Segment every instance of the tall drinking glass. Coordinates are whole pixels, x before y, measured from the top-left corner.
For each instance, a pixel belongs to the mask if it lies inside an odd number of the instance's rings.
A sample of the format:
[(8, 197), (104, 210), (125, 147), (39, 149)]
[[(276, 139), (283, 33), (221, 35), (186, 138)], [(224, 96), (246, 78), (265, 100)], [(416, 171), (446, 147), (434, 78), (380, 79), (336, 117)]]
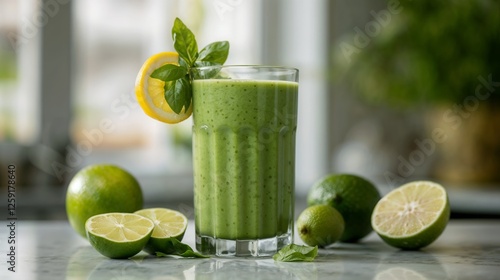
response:
[(196, 249), (202, 253), (220, 256), (270, 256), (282, 247), (293, 242), (295, 154), (295, 144), (297, 121), (298, 91), (298, 70), (293, 68), (262, 66), (208, 66), (194, 69), (192, 73), (193, 81), (193, 151), (194, 173), (194, 196), (196, 235)]

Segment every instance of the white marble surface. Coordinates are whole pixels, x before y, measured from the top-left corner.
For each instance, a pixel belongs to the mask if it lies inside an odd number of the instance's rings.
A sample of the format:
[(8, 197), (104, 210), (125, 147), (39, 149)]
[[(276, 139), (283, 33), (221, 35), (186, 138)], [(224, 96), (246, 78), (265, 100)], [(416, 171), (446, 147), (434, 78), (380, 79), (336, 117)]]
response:
[[(397, 250), (386, 245), (373, 233), (358, 244), (335, 244), (331, 248), (320, 250), (319, 257), (313, 263), (279, 263), (269, 259), (224, 259), (220, 258), (196, 259), (157, 258), (141, 253), (128, 260), (112, 260), (98, 254), (85, 240), (74, 233), (67, 222), (61, 221), (17, 221), (16, 244), (16, 273), (8, 272), (7, 253), (8, 222), (3, 221), (0, 231), (0, 279), (18, 279), (22, 280), (41, 279), (179, 279), (305, 279), (309, 280), (322, 279), (500, 279), (500, 220), (468, 221), (459, 220), (450, 222), (442, 236), (434, 243), (423, 250), (414, 252)], [(194, 226), (191, 222), (184, 241), (194, 247)]]

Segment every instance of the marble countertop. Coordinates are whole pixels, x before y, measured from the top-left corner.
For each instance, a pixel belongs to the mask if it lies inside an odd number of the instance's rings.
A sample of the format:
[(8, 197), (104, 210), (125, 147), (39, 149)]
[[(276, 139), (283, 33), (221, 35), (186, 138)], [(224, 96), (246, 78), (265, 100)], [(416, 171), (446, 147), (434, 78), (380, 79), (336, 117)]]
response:
[[(358, 244), (336, 244), (327, 249), (322, 249), (314, 263), (289, 263), (275, 262), (271, 259), (223, 258), (195, 259), (157, 258), (141, 253), (128, 260), (114, 260), (101, 256), (82, 238), (75, 234), (66, 221), (16, 221), (16, 230), (13, 236), (9, 229), (9, 221), (4, 220), (0, 230), (0, 252), (2, 256), (0, 264), (0, 279), (20, 279), (24, 280), (39, 279), (170, 279), (304, 279), (311, 280), (328, 278), (329, 279), (500, 279), (500, 220), (452, 220), (440, 238), (430, 246), (420, 251), (401, 251), (385, 245), (374, 232)], [(15, 239), (15, 273), (9, 271), (9, 240)], [(194, 226), (191, 221), (183, 241), (194, 247)], [(296, 241), (300, 243), (297, 236)]]

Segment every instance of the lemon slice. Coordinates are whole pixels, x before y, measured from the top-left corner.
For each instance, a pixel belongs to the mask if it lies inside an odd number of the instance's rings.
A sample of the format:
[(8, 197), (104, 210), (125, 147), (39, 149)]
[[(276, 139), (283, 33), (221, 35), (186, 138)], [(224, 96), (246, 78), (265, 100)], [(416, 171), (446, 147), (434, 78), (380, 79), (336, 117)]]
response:
[(449, 219), (450, 213), (450, 208), (446, 191), (442, 186), (436, 183), (428, 181), (416, 181), (404, 185), (390, 192), (379, 201), (375, 207), (371, 219), (372, 227), (377, 233), (387, 244), (401, 249), (414, 250), (427, 246), (436, 240), (444, 230)]
[(155, 254), (157, 252), (170, 253), (172, 249), (172, 244), (170, 240), (174, 238), (181, 242), (186, 230), (188, 221), (186, 217), (181, 213), (174, 210), (163, 208), (151, 208), (137, 211), (134, 213), (150, 219), (154, 223), (155, 227), (149, 241), (143, 250), (151, 254)]
[(88, 219), (85, 224), (88, 239), (91, 245), (101, 254), (110, 258), (128, 258), (133, 256), (140, 252), (146, 245), (152, 233), (155, 226), (152, 221), (139, 215), (130, 213), (109, 213), (92, 216)]
[(137, 76), (135, 84), (135, 91), (138, 102), (145, 113), (152, 118), (163, 122), (172, 124), (180, 122), (188, 118), (192, 112), (192, 101), (190, 107), (186, 110), (185, 108), (180, 114), (176, 114), (167, 103), (164, 96), (164, 88), (165, 82), (150, 77), (153, 71), (166, 64), (178, 64), (178, 54), (174, 52), (162, 52), (149, 57), (142, 66)]

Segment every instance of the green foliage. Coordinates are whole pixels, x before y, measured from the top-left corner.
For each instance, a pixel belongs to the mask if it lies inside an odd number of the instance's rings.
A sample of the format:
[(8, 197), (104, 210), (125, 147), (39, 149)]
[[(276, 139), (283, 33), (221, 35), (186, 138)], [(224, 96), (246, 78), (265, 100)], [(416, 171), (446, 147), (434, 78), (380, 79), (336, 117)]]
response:
[(284, 247), (273, 256), (274, 261), (289, 262), (302, 262), (300, 261), (308, 262), (312, 262), (316, 257), (318, 253), (318, 247), (316, 246), (312, 247), (303, 245), (289, 244)]
[(229, 51), (229, 42), (225, 41), (214, 42), (208, 45), (198, 53), (198, 47), (196, 39), (192, 31), (178, 18), (176, 18), (172, 30), (172, 37), (174, 41), (174, 47), (179, 55), (179, 65), (164, 65), (154, 71), (151, 75), (152, 78), (160, 79), (165, 82), (164, 91), (165, 99), (171, 108), (175, 113), (179, 114), (184, 107), (187, 112), (192, 100), (192, 91), (190, 73), (191, 68), (201, 66), (221, 65), (226, 61)]
[(1, 48), (0, 50), (0, 81), (5, 80), (15, 80), (17, 75), (16, 73), (17, 69), (16, 60), (15, 54), (8, 52), (4, 52)]
[[(420, 102), (462, 102), (466, 97), (475, 94), (479, 75), (486, 79), (490, 74), (495, 82), (500, 82), (500, 1), (492, 0), (446, 0), (438, 1), (401, 1), (401, 13), (392, 15), (389, 24), (380, 27), (380, 32), (369, 37), (370, 41), (366, 47), (356, 47), (351, 57), (352, 61), (346, 65), (346, 56), (337, 55), (333, 66), (345, 73), (341, 76), (353, 87), (354, 91), (370, 101), (395, 105), (413, 105)], [(500, 98), (500, 88), (492, 93), (487, 102), (497, 102)], [(353, 42), (352, 38), (346, 41)]]

